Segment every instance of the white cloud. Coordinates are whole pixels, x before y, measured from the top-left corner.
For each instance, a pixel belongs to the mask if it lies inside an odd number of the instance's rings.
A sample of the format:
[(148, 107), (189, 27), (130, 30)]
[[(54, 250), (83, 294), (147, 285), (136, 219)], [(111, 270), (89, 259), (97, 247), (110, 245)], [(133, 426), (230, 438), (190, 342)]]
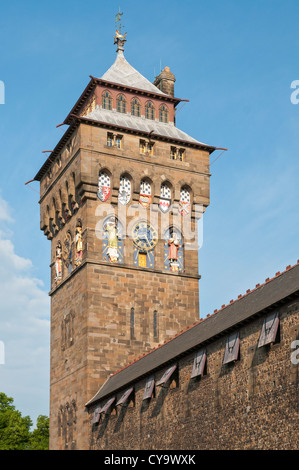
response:
[(16, 407), (24, 414), (29, 414), (34, 422), (39, 414), (48, 414), (48, 389), (50, 318), (50, 306), (49, 297), (41, 281), (32, 275), (33, 267), (31, 260), (18, 254), (11, 240), (11, 232), (6, 229), (5, 224), (13, 220), (7, 202), (0, 197), (0, 341), (4, 342), (5, 352), (5, 364), (0, 366), (0, 390), (14, 398)]
[(13, 220), (9, 213), (9, 205), (2, 197), (0, 193), (0, 221), (12, 222)]

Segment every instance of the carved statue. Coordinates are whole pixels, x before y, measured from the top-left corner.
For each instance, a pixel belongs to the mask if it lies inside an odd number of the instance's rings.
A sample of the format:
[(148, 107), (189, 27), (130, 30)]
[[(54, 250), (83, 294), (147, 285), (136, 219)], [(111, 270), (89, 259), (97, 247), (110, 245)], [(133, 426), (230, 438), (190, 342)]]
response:
[(177, 272), (179, 267), (178, 260), (178, 251), (180, 244), (179, 245), (179, 240), (176, 233), (174, 232), (171, 237), (168, 241), (169, 249), (169, 258), (171, 269), (171, 271)]
[(55, 266), (56, 276), (55, 280), (57, 284), (58, 283), (61, 281), (62, 277), (62, 247), (60, 241), (56, 247)]
[(76, 241), (76, 258), (75, 263), (77, 266), (81, 264), (82, 258), (83, 245), (82, 238), (82, 228), (79, 224), (76, 229), (76, 235), (75, 239)]
[(105, 227), (106, 232), (107, 230), (108, 236), (108, 248), (107, 252), (110, 260), (112, 262), (117, 262), (119, 256), (118, 251), (118, 239), (117, 235), (118, 231), (117, 226), (115, 219), (110, 219), (107, 223)]

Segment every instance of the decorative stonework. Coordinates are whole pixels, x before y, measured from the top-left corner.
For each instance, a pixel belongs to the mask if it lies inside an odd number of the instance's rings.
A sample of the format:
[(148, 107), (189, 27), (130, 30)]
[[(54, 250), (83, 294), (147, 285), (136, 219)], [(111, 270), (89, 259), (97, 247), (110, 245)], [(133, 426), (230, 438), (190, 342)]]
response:
[(76, 419), (77, 407), (75, 400), (72, 401), (60, 406), (57, 417), (58, 431), (57, 433), (61, 443), (63, 450), (76, 450), (76, 440), (74, 439), (75, 435), (77, 418)]

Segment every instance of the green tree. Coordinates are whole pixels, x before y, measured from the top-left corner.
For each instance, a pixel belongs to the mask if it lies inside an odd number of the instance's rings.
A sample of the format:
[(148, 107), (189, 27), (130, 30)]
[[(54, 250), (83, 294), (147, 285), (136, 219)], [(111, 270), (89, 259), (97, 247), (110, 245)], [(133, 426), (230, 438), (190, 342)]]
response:
[(49, 419), (47, 416), (43, 415), (39, 415), (37, 419), (37, 422), (36, 429), (33, 430), (30, 437), (30, 450), (48, 450), (49, 448)]
[(33, 423), (29, 416), (22, 417), (21, 413), (17, 410), (13, 404), (13, 398), (9, 397), (5, 394), (0, 392), (0, 450), (48, 450), (49, 446), (49, 419), (47, 416), (41, 415), (37, 418), (37, 423), (36, 427), (32, 432), (30, 429)]
[(32, 422), (29, 416), (22, 417), (21, 413), (17, 410), (13, 404), (13, 398), (7, 397), (4, 393), (0, 393), (0, 450), (26, 450), (29, 448), (30, 432), (30, 427), (32, 426)]

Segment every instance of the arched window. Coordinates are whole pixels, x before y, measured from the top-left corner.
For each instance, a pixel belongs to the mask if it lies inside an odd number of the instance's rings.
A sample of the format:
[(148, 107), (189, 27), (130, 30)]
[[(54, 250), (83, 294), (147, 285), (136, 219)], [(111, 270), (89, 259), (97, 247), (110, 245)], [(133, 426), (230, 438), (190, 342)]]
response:
[(161, 105), (159, 109), (159, 121), (164, 123), (168, 123), (168, 110), (166, 106), (165, 105)]
[(164, 269), (169, 270), (173, 272), (182, 272), (184, 268), (183, 251), (183, 238), (181, 232), (175, 227), (171, 227), (165, 232), (164, 239)]
[(184, 187), (182, 187), (180, 193), (180, 201), (179, 203), (181, 215), (184, 216), (188, 215), (190, 213), (191, 205), (191, 194), (188, 188)]
[(145, 117), (148, 119), (154, 120), (155, 118), (155, 109), (152, 102), (150, 101), (148, 101), (145, 106)]
[(98, 191), (97, 195), (99, 199), (103, 202), (104, 202), (109, 198), (111, 189), (111, 184), (109, 175), (105, 172), (100, 172), (99, 174)]
[(124, 96), (123, 95), (119, 95), (117, 98), (117, 111), (121, 113), (126, 113), (126, 100)]
[(141, 115), (141, 106), (139, 100), (136, 98), (134, 98), (131, 102), (131, 115), (140, 117), (139, 116)]
[(107, 91), (105, 91), (102, 95), (102, 106), (103, 108), (108, 110), (112, 110), (112, 99), (111, 94)]
[(162, 183), (161, 188), (160, 199), (159, 204), (160, 210), (164, 213), (168, 212), (169, 209), (171, 204), (171, 190), (168, 184), (166, 183)]
[(103, 257), (105, 261), (112, 263), (123, 263), (123, 229), (121, 224), (118, 219), (114, 216), (110, 216), (104, 221), (103, 226)]
[(126, 205), (128, 204), (131, 198), (131, 182), (129, 178), (125, 176), (124, 176), (120, 178), (120, 183), (118, 199), (121, 204)]

